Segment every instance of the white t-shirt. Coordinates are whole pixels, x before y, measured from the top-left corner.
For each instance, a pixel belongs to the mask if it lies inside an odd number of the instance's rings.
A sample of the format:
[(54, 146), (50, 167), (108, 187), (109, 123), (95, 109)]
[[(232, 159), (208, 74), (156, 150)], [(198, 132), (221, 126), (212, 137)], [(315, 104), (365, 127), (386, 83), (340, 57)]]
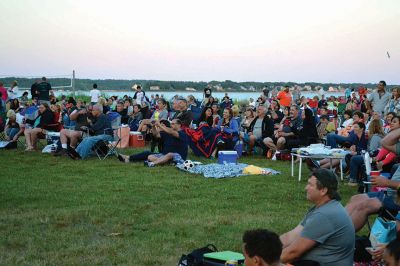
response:
[(101, 94), (99, 90), (97, 89), (93, 89), (90, 91), (91, 101), (92, 102), (93, 102), (97, 103)]
[(18, 94), (19, 90), (18, 86), (15, 86), (15, 87), (8, 89), (8, 96), (10, 100), (16, 99)]
[(136, 96), (136, 100), (138, 104), (142, 105), (144, 101), (144, 95), (143, 91), (139, 91), (141, 92), (137, 92)]

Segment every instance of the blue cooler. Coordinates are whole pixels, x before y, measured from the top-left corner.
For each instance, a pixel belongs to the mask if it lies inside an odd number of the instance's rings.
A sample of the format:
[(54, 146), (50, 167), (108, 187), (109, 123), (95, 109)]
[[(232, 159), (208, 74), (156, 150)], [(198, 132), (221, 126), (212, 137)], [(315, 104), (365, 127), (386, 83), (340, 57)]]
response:
[(218, 154), (218, 163), (220, 164), (233, 163), (237, 163), (238, 155), (237, 151), (219, 151)]

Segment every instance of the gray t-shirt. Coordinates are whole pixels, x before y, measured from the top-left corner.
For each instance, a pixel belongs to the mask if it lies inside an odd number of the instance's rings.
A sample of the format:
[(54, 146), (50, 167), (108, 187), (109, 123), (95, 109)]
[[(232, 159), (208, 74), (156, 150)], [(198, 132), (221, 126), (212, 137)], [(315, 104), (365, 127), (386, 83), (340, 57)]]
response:
[[(400, 168), (399, 166), (393, 175), (391, 179), (393, 181), (400, 182)], [(389, 188), (387, 191), (387, 196), (395, 198), (396, 194), (397, 196), (397, 191), (394, 189)]]
[(262, 123), (263, 119), (257, 118), (257, 119), (253, 128), (253, 132), (252, 132), (253, 134), (257, 139), (262, 137)]
[(373, 111), (379, 112), (379, 114), (382, 114), (384, 112), (385, 108), (390, 100), (392, 95), (386, 91), (381, 97), (377, 91), (375, 91), (370, 95), (369, 100), (373, 106)]
[(315, 246), (308, 252), (301, 257), (302, 260), (311, 260), (319, 262), (321, 266), (325, 265), (332, 266), (340, 265), (341, 266), (349, 266), (353, 265), (353, 259), (355, 244), (355, 230), (351, 219), (342, 205), (337, 200), (332, 200), (327, 203), (317, 208), (315, 207), (311, 208), (305, 216), (301, 224), (304, 227), (300, 235), (305, 238), (313, 240), (317, 242)]

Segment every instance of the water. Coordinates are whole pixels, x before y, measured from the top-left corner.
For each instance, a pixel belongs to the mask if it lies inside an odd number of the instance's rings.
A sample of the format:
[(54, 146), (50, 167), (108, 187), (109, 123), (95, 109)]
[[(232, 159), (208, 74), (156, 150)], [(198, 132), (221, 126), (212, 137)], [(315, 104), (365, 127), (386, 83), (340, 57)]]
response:
[[(261, 92), (217, 92), (212, 91), (212, 96), (221, 100), (225, 95), (227, 93), (231, 99), (241, 101), (248, 100), (252, 97), (255, 101), (261, 94)], [(186, 97), (192, 95), (197, 99), (203, 99), (203, 92), (199, 92), (181, 91), (178, 92), (174, 91), (146, 91), (146, 96), (149, 97), (153, 94), (163, 95), (165, 99), (169, 100), (170, 99), (177, 94), (181, 96)], [(116, 96), (121, 99), (125, 95), (133, 97), (134, 93), (132, 90), (128, 91), (111, 91), (103, 90), (102, 93), (105, 97)], [(306, 91), (308, 92), (301, 92), (301, 95), (310, 98), (316, 95), (320, 97), (319, 92)], [(73, 91), (55, 91), (54, 93), (56, 97), (60, 97), (62, 95), (71, 95)], [(325, 92), (325, 96), (344, 96), (344, 92)], [(75, 94), (78, 95), (89, 95), (89, 91), (76, 91)], [(25, 90), (20, 89), (19, 92), (20, 97)], [(30, 92), (30, 90), (27, 91)]]

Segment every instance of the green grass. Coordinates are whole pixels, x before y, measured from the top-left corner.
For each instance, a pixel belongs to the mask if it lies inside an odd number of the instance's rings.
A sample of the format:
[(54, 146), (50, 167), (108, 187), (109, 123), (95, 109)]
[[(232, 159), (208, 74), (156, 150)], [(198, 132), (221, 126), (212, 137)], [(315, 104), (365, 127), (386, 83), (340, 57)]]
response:
[[(139, 163), (133, 164), (121, 164), (115, 157), (102, 161), (93, 158), (83, 161), (73, 161), (66, 157), (59, 158), (37, 152), (25, 152), (21, 149), (13, 151), (0, 151), (0, 265), (90, 265), (94, 264), (109, 265), (175, 265), (182, 254), (212, 242), (221, 250), (241, 251), (241, 236), (246, 229), (257, 228), (267, 228), (280, 234), (296, 226), (311, 205), (306, 201), (304, 189), (309, 171), (304, 170), (303, 180), (299, 183), (295, 177), (290, 177), (290, 162), (270, 162), (261, 157), (243, 158), (239, 161), (282, 171), (282, 175), (270, 176), (246, 176), (238, 178), (215, 180), (182, 172), (171, 166), (148, 168)], [(344, 204), (355, 193), (355, 189), (340, 185)]]

